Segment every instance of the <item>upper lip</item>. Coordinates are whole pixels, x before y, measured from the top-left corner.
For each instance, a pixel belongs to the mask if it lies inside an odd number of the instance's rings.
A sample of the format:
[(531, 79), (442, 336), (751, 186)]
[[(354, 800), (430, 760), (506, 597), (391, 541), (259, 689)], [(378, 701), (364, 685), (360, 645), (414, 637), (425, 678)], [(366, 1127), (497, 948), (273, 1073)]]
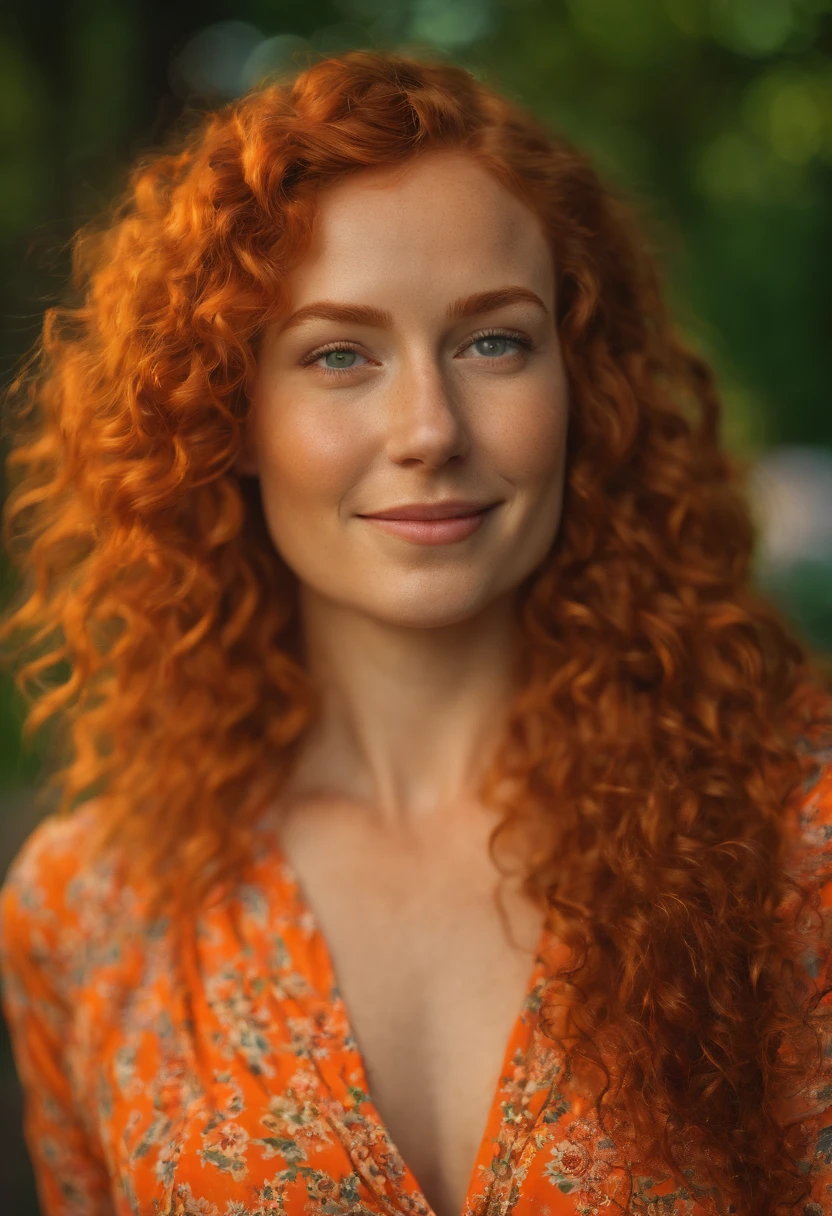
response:
[(436, 503), (405, 504), (380, 511), (362, 514), (366, 517), (411, 520), (435, 520), (474, 514), (495, 505), (496, 501), (481, 503), (462, 500), (447, 500)]

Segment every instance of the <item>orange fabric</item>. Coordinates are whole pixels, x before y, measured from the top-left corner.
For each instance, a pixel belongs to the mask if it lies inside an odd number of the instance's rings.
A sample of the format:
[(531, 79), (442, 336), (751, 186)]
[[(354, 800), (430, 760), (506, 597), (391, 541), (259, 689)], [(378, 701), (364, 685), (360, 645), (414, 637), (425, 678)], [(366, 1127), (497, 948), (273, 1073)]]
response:
[[(266, 1216), (335, 1216), (340, 1213), (430, 1216), (431, 1209), (375, 1111), (326, 945), (266, 816), (260, 823), (253, 862), (237, 886), (202, 916), (179, 950), (166, 920), (148, 923), (140, 893), (120, 882), (117, 861), (83, 864), (89, 807), (66, 820), (48, 819), (37, 827), (16, 857), (0, 893), (0, 971), (2, 998), (25, 1100), (24, 1128), (45, 1216)], [(508, 1044), (461, 1216), (601, 1216), (625, 1206), (629, 1183), (624, 1161), (592, 1117), (592, 1095), (565, 1058), (539, 1031), (537, 1015), (547, 970), (558, 960), (560, 947), (544, 932), (523, 1003)], [(832, 758), (830, 754), (801, 806), (800, 828), (804, 859), (824, 889), (824, 904), (832, 907)], [(813, 1118), (812, 1200), (804, 1210), (818, 1216), (832, 1208), (832, 1099)], [(698, 1216), (706, 1211), (681, 1188), (635, 1171), (631, 1210), (652, 1210)]]

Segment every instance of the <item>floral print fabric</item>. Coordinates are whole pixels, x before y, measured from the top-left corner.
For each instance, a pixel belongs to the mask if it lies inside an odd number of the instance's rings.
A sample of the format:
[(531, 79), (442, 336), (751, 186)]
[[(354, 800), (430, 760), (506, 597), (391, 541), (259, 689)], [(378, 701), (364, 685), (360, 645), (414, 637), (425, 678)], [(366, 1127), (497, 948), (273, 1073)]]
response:
[[(24, 1129), (45, 1216), (432, 1216), (430, 1206), (375, 1111), (327, 948), (267, 815), (258, 826), (252, 864), (234, 888), (200, 916), (179, 948), (166, 920), (148, 921), (141, 893), (120, 880), (116, 858), (83, 864), (91, 810), (85, 806), (66, 819), (49, 818), (39, 824), (20, 850), (0, 891), (0, 973), (3, 1003), (25, 1100)], [(655, 1171), (637, 1170), (594, 1119), (592, 1086), (539, 1028), (537, 1018), (547, 974), (562, 958), (560, 945), (544, 932), (510, 1039), (461, 1216), (604, 1216), (615, 1211), (700, 1216), (728, 1208), (703, 1206), (694, 1187), (681, 1189)], [(819, 765), (798, 807), (795, 865), (821, 887), (824, 905), (832, 907), (832, 753), (817, 752)], [(832, 1213), (832, 1089), (807, 1095), (813, 1155), (803, 1163), (813, 1188), (804, 1216)], [(818, 947), (808, 966), (832, 984), (830, 952)]]

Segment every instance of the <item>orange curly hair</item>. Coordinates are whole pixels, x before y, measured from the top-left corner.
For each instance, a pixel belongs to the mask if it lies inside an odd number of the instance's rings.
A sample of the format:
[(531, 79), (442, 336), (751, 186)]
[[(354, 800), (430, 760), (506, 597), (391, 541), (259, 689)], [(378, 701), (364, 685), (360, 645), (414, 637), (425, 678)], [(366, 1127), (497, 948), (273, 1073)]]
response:
[(318, 702), (298, 657), (296, 583), (267, 536), (256, 482), (235, 476), (261, 332), (286, 307), (285, 274), (309, 245), (318, 191), (363, 167), (395, 164), (431, 148), (457, 149), (477, 158), (541, 217), (555, 250), (559, 330), (573, 403), (562, 524), (550, 557), (522, 587), (523, 670), (504, 736), (481, 792), (504, 812), (495, 834), (541, 820), (547, 839), (528, 855), (527, 891), (545, 899), (573, 965), (558, 978), (574, 993), (575, 1050), (598, 1062), (607, 1080), (597, 1104), (601, 1125), (632, 1136), (633, 1158), (659, 1161), (687, 1186), (695, 1148), (732, 1211), (767, 1216), (808, 1193), (778, 1101), (817, 1066), (822, 993), (795, 962), (797, 911), (820, 902), (787, 871), (788, 818), (813, 763), (806, 742), (832, 730), (829, 690), (817, 659), (748, 583), (755, 531), (744, 493), (745, 470), (719, 450), (719, 400), (709, 367), (675, 335), (632, 206), (607, 189), (583, 155), (457, 66), (361, 51), (315, 64), (292, 81), (263, 87), (201, 120), (171, 151), (143, 159), (108, 219), (75, 239), (73, 301), (46, 313), (42, 339), (13, 386), (5, 542), (24, 580), (1, 636), (23, 631), (17, 685), (30, 701), (26, 736), (57, 714), (63, 733), (50, 784), (60, 789), (59, 815), (94, 796), (101, 810), (101, 849), (118, 840), (134, 873), (173, 917), (231, 880), (248, 855), (251, 825), (288, 775)]

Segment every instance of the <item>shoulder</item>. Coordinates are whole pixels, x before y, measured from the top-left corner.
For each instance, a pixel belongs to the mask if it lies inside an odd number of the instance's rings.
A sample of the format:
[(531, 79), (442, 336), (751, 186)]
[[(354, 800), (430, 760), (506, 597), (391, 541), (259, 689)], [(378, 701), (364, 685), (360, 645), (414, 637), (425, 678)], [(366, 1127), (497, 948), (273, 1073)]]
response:
[(811, 991), (816, 999), (812, 1019), (821, 1051), (820, 1067), (802, 1087), (782, 1099), (780, 1114), (785, 1124), (799, 1125), (803, 1137), (799, 1166), (812, 1187), (811, 1195), (803, 1210), (808, 1214), (828, 1211), (832, 1187), (832, 1108), (829, 1103), (832, 1092), (832, 1028), (829, 1023), (832, 1010), (832, 736), (828, 730), (823, 735), (801, 740), (801, 749), (805, 763), (805, 780), (794, 801), (794, 827), (791, 872), (810, 897), (813, 912), (804, 912), (794, 924), (797, 929), (797, 939), (803, 949), (798, 962), (812, 982), (803, 992)]
[(801, 740), (800, 748), (805, 774), (803, 784), (794, 800), (792, 848), (792, 872), (801, 882), (820, 892), (822, 905), (832, 908), (832, 735), (827, 734)]
[(86, 805), (65, 816), (49, 815), (34, 828), (13, 859), (0, 889), (0, 972), (5, 988), (36, 972), (45, 972), (57, 996), (68, 1002), (75, 987), (83, 982), (85, 969), (103, 935), (116, 929), (119, 905), (124, 902), (114, 858), (94, 858), (89, 851), (95, 812), (92, 805)]

